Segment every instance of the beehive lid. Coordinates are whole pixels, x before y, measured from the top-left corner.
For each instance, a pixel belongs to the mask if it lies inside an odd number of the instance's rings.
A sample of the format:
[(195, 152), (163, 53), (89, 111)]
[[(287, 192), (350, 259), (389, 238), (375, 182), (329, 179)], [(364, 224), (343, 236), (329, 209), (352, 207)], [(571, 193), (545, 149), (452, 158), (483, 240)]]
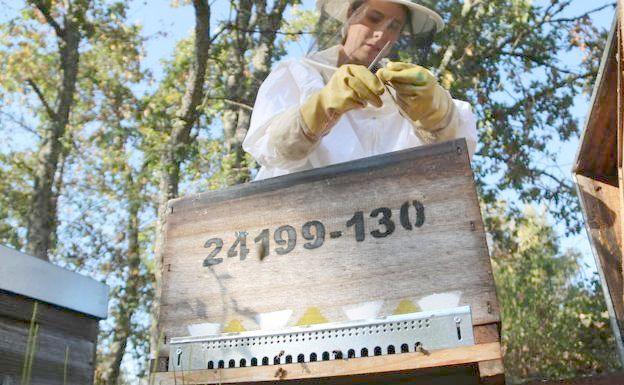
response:
[(106, 284), (74, 272), (65, 269), (48, 262), (17, 251), (4, 246), (0, 246), (0, 290), (20, 295), (102, 319), (107, 318), (108, 294), (108, 289)]

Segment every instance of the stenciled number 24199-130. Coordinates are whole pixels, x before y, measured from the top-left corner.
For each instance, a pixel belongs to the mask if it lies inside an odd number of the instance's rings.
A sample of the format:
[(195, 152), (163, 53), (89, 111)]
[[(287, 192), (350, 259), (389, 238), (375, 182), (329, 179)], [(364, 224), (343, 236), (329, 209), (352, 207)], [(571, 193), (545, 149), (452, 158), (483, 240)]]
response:
[[(419, 200), (403, 203), (399, 211), (399, 223), (406, 231), (423, 226), (425, 222), (425, 207)], [(325, 242), (327, 232), (325, 226), (321, 221), (313, 220), (301, 225), (301, 237), (308, 242), (303, 244), (304, 248), (310, 250), (320, 248)], [(284, 225), (279, 227), (273, 232), (274, 250), (277, 255), (284, 255), (289, 253), (295, 248), (297, 241), (297, 231), (292, 225)], [(377, 218), (379, 227), (370, 231), (370, 235), (374, 238), (384, 238), (390, 236), (396, 229), (396, 225), (392, 217), (392, 209), (385, 207), (375, 208), (370, 213), (370, 218)], [(227, 251), (227, 258), (239, 256), (240, 260), (245, 260), (250, 251), (247, 245), (248, 231), (238, 231), (234, 242)], [(223, 259), (216, 256), (223, 250), (224, 243), (221, 238), (211, 238), (205, 242), (204, 247), (212, 250), (203, 262), (203, 266), (212, 266), (222, 263)], [(366, 231), (363, 211), (357, 211), (346, 223), (346, 228), (354, 228), (355, 241), (360, 242), (365, 241)], [(264, 256), (270, 255), (270, 229), (264, 229), (254, 238), (254, 242), (260, 246)], [(343, 235), (343, 230), (329, 232), (329, 239), (335, 239)], [(413, 222), (410, 217), (410, 207), (415, 207), (416, 217)]]

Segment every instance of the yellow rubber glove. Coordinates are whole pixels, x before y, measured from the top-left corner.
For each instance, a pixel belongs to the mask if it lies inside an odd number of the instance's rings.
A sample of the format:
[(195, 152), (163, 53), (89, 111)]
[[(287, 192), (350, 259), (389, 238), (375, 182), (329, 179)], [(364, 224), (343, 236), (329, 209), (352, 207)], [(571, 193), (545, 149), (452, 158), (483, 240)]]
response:
[(368, 102), (377, 107), (381, 107), (383, 103), (380, 97), (386, 89), (379, 79), (363, 65), (342, 65), (332, 76), (326, 86), (308, 98), (300, 108), (300, 113), (305, 125), (304, 133), (309, 139), (316, 141), (329, 132), (332, 126), (337, 122), (341, 115), (350, 110), (358, 108), (365, 108)]
[(444, 128), (444, 122), (448, 121), (453, 111), (454, 105), (449, 92), (440, 86), (434, 75), (425, 68), (412, 64), (400, 62), (389, 62), (386, 67), (379, 70), (377, 75), (381, 81), (390, 85), (396, 90), (398, 103), (411, 120), (419, 123), (425, 131), (434, 132)]

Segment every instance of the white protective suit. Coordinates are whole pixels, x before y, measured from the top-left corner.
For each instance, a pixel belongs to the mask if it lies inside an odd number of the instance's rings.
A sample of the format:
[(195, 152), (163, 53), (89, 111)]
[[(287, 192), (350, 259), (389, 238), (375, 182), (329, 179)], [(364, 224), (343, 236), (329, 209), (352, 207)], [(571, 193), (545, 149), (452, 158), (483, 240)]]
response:
[[(249, 130), (242, 147), (253, 156), (262, 167), (255, 179), (258, 180), (381, 154), (462, 137), (466, 138), (470, 156), (474, 154), (477, 139), (476, 128), (476, 120), (469, 103), (462, 101), (454, 100), (456, 114), (445, 128), (433, 134), (425, 132), (415, 123), (401, 115), (391, 95), (386, 92), (382, 95), (383, 106), (379, 109), (369, 105), (362, 109), (351, 110), (343, 115), (328, 134), (312, 145), (312, 150), (304, 159), (293, 160), (280, 154), (270, 139), (271, 130), (288, 130), (295, 135), (299, 135), (302, 121), (299, 115), (299, 107), (312, 94), (318, 91), (324, 86), (335, 70), (338, 59), (338, 47), (336, 46), (306, 58), (286, 60), (278, 64), (260, 87), (254, 107)], [(306, 139), (302, 134), (295, 142)]]

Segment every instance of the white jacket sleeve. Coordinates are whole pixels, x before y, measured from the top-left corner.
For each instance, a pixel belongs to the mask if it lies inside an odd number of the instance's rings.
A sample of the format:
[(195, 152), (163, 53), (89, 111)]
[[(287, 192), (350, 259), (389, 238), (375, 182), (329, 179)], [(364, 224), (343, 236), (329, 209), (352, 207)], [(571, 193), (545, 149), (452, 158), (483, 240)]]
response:
[(306, 164), (308, 156), (320, 143), (312, 141), (305, 136), (301, 127), (302, 121), (299, 114), (299, 108), (302, 95), (287, 63), (281, 63), (270, 74), (260, 87), (253, 110), (250, 127), (243, 143), (244, 150), (250, 153), (260, 165), (271, 168), (290, 169), (297, 169)]

